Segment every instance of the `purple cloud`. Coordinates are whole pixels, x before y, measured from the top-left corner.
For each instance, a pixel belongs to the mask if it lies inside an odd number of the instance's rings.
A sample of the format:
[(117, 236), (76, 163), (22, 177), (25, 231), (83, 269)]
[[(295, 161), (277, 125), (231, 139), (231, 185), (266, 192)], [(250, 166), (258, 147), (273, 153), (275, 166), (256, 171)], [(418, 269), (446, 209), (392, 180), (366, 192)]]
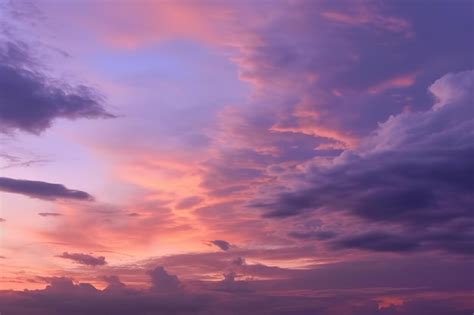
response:
[(29, 197), (48, 200), (61, 199), (86, 200), (93, 200), (93, 197), (87, 193), (79, 190), (72, 190), (67, 188), (63, 185), (39, 181), (16, 179), (4, 177), (0, 177), (0, 191), (25, 195)]
[[(335, 159), (332, 165), (321, 167), (315, 163), (304, 176), (306, 181), (300, 188), (295, 187), (276, 195), (275, 199), (255, 201), (253, 205), (258, 208), (268, 209), (264, 215), (268, 218), (285, 218), (323, 209), (339, 210), (351, 215), (382, 224), (398, 224), (406, 234), (412, 235), (413, 239), (370, 233), (365, 236), (340, 240), (341, 245), (380, 250), (415, 249), (419, 241), (424, 244), (423, 248), (439, 249), (462, 254), (474, 254), (474, 246), (472, 242), (474, 230), (465, 223), (473, 221), (472, 204), (474, 200), (472, 196), (474, 166), (472, 159), (474, 152), (471, 130), (474, 130), (474, 116), (472, 112), (472, 88), (474, 72), (469, 71), (444, 76), (429, 88), (437, 100), (430, 110), (413, 113), (403, 113), (392, 117), (383, 124), (355, 150), (345, 152)], [(374, 239), (375, 234), (380, 236), (378, 241)], [(445, 241), (437, 235), (445, 235)], [(425, 226), (424, 233), (418, 229)]]
[(64, 252), (64, 253), (58, 256), (58, 257), (71, 260), (79, 264), (91, 266), (95, 267), (98, 266), (102, 266), (107, 264), (105, 257), (101, 256), (97, 257), (95, 257), (91, 255), (80, 253), (72, 253)]
[(38, 134), (50, 127), (53, 121), (58, 118), (76, 119), (81, 118), (107, 118), (114, 117), (105, 110), (103, 98), (95, 89), (84, 85), (74, 86), (67, 83), (60, 84), (49, 78), (38, 69), (42, 68), (30, 56), (28, 44), (9, 41), (11, 42), (0, 43), (0, 132), (9, 133), (18, 130), (34, 134)]
[(170, 293), (181, 292), (183, 288), (181, 283), (177, 277), (178, 276), (168, 274), (166, 270), (163, 267), (159, 266), (149, 272), (151, 279), (151, 291), (159, 293)]
[(230, 249), (231, 248), (231, 244), (228, 242), (224, 240), (214, 240), (209, 242), (214, 245), (224, 251), (226, 251)]

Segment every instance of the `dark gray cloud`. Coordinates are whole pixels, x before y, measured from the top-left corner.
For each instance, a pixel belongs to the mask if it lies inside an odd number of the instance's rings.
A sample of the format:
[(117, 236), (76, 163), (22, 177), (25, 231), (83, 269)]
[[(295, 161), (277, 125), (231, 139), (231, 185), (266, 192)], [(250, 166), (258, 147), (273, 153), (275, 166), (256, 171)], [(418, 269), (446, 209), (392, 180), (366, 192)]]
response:
[(228, 242), (224, 240), (214, 240), (209, 242), (214, 245), (224, 251), (226, 251), (230, 249), (231, 248), (231, 244)]
[(38, 181), (16, 179), (4, 177), (0, 177), (0, 191), (25, 195), (34, 198), (49, 200), (60, 199), (90, 200), (94, 198), (84, 191), (68, 189), (64, 185)]
[(104, 109), (104, 98), (94, 88), (83, 85), (74, 86), (67, 83), (61, 83), (49, 78), (41, 72), (40, 67), (30, 55), (30, 47), (24, 43), (10, 41), (5, 43), (0, 43), (0, 132), (9, 133), (19, 130), (30, 133), (38, 134), (50, 127), (54, 120), (58, 118), (74, 119), (83, 118), (107, 118), (114, 117)]
[(102, 266), (107, 264), (105, 257), (101, 256), (97, 257), (95, 257), (91, 255), (80, 253), (72, 253), (64, 252), (64, 253), (58, 256), (58, 257), (71, 260), (79, 264), (91, 266)]

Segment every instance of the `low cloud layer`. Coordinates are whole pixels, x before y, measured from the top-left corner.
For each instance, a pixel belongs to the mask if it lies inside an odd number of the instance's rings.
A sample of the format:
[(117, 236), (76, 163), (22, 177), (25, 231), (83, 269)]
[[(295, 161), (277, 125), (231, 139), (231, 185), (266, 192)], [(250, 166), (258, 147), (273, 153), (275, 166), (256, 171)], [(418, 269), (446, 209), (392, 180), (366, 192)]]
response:
[[(431, 310), (438, 315), (459, 315), (467, 313), (472, 304), (469, 300), (469, 291), (463, 290), (450, 293), (439, 288), (430, 291), (425, 288), (412, 289), (387, 287), (372, 288), (370, 279), (363, 279), (372, 272), (361, 265), (343, 267), (341, 270), (344, 275), (351, 274), (358, 269), (362, 276), (354, 280), (360, 284), (361, 280), (366, 281), (365, 285), (356, 289), (357, 284), (344, 288), (340, 288), (343, 278), (335, 268), (326, 268), (313, 274), (309, 271), (302, 274), (300, 279), (271, 281), (237, 280), (234, 272), (225, 273), (221, 281), (213, 282), (181, 282), (176, 275), (169, 274), (161, 265), (148, 272), (150, 279), (149, 286), (139, 289), (130, 288), (116, 276), (105, 276), (101, 279), (108, 285), (101, 291), (89, 283), (77, 282), (67, 277), (58, 277), (42, 278), (49, 284), (42, 290), (8, 291), (0, 291), (0, 301), (4, 313), (16, 315), (23, 314), (48, 315), (73, 313), (93, 315), (97, 314), (135, 314), (139, 315), (152, 314), (250, 314), (259, 309), (259, 314), (275, 315), (308, 314), (332, 315), (337, 314), (360, 315), (418, 315), (420, 310)], [(389, 280), (392, 270), (382, 265), (374, 265), (373, 271), (382, 278), (377, 283), (383, 283)], [(316, 288), (322, 285), (319, 281), (310, 281), (319, 278), (326, 281), (332, 279), (335, 286), (332, 290)], [(410, 270), (414, 266), (403, 266)], [(290, 285), (297, 290), (287, 289)]]

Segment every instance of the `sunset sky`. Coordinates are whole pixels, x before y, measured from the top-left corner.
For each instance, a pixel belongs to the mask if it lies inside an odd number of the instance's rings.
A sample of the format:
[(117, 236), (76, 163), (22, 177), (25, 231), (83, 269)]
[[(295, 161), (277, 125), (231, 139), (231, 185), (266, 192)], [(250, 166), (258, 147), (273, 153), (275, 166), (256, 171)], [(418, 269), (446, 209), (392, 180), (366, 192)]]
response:
[(394, 1), (264, 0), (260, 1), (168, 0), (0, 0), (0, 311), (2, 315), (208, 314), (435, 315), (472, 315), (474, 307), (474, 6), (473, 0), (432, 0)]

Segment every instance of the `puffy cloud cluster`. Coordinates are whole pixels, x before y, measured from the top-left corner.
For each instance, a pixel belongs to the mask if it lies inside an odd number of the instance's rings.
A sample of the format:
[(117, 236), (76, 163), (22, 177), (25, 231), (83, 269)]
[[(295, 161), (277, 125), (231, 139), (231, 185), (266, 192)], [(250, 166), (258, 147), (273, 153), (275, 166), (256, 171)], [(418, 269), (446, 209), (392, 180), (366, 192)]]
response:
[[(106, 276), (101, 278), (107, 285), (102, 291), (87, 283), (78, 283), (67, 277), (43, 278), (48, 284), (44, 290), (0, 291), (0, 300), (3, 312), (16, 315), (23, 314), (45, 315), (60, 314), (144, 314), (249, 314), (258, 310), (262, 314), (312, 314), (331, 315), (336, 314), (369, 315), (412, 315), (419, 314), (420, 310), (432, 310), (434, 314), (443, 315), (464, 314), (473, 305), (469, 300), (469, 288), (473, 287), (468, 278), (465, 282), (469, 286), (455, 292), (446, 291), (450, 284), (443, 279), (454, 273), (452, 269), (440, 269), (440, 279), (433, 279), (428, 272), (424, 272), (421, 264), (401, 264), (399, 271), (387, 266), (382, 261), (367, 268), (367, 264), (344, 264), (335, 268), (331, 266), (317, 270), (302, 271), (301, 275), (292, 279), (267, 281), (236, 280), (236, 274), (232, 272), (226, 273), (223, 280), (218, 282), (189, 282), (185, 285), (175, 276), (170, 274), (160, 266), (150, 271), (151, 287), (139, 289), (129, 287), (116, 276)], [(414, 281), (421, 286), (431, 284), (432, 288), (428, 290), (424, 287), (416, 289), (394, 288), (392, 278), (400, 279), (395, 285), (402, 286)], [(419, 270), (420, 276), (417, 280), (403, 276), (406, 270), (410, 271)], [(347, 275), (353, 275), (352, 281), (348, 280)], [(375, 274), (378, 278), (367, 276)]]

